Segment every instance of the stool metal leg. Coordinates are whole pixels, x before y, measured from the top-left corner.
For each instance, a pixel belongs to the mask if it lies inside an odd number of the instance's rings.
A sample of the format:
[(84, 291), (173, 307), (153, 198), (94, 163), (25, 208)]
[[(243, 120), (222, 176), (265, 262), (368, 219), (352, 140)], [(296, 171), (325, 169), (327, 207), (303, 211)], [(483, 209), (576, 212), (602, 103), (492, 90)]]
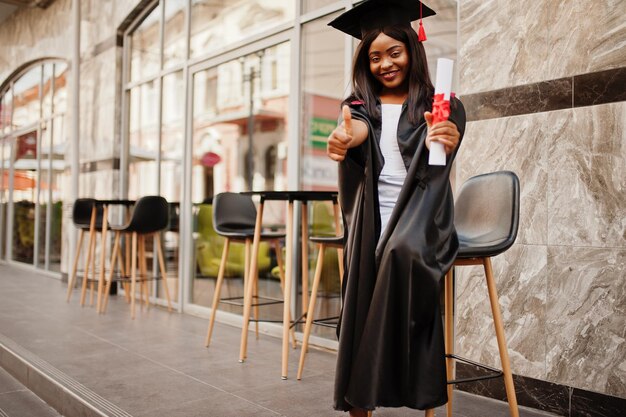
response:
[[(279, 266), (279, 272), (280, 286), (284, 298), (284, 279), (285, 271), (282, 258), (282, 252), (280, 246), (279, 240), (274, 240), (273, 242), (277, 260), (278, 268)], [(297, 343), (295, 332), (295, 327), (291, 327), (291, 333), (292, 345), (293, 349), (296, 349)], [(291, 323), (291, 315), (289, 319)]]
[(491, 258), (483, 258), (483, 262), (488, 290), (498, 345), (504, 377), (505, 386), (511, 417), (519, 417), (519, 413), (511, 369), (503, 323), (501, 317), (499, 302), (490, 259)]
[(140, 275), (141, 297), (143, 303), (140, 303), (142, 312), (145, 305), (148, 310), (149, 308), (149, 299), (147, 275), (146, 243), (144, 235), (138, 235), (138, 258)]
[(310, 334), (315, 311), (315, 304), (319, 285), (323, 268), (325, 245), (319, 243), (319, 251), (313, 283), (312, 285), (311, 296), (306, 316), (306, 323), (302, 341), (302, 345), (300, 359), (297, 374), (297, 379), (301, 380), (306, 354), (307, 354), (308, 344)]
[(93, 251), (91, 267), (91, 274), (92, 278), (89, 283), (89, 305), (91, 308), (94, 304), (94, 288), (96, 276), (95, 250), (96, 244), (95, 242)]
[(69, 302), (75, 285), (76, 275), (77, 271), (77, 267), (80, 255), (82, 245), (84, 237), (84, 230), (81, 228), (80, 230), (78, 243), (76, 247), (76, 252), (72, 268), (72, 272), (68, 281), (68, 287), (66, 301)]
[(100, 268), (98, 280), (97, 302), (97, 306), (96, 311), (100, 313), (101, 307), (101, 296), (104, 287), (105, 269), (106, 250), (107, 246), (106, 241), (107, 238), (108, 224), (107, 220), (108, 216), (108, 207), (105, 205), (103, 208), (103, 215), (101, 237), (101, 251)]
[[(338, 203), (334, 201), (333, 205), (335, 224), (335, 231), (337, 236), (340, 236), (342, 232), (341, 221), (341, 215)], [(340, 278), (340, 282), (342, 285), (344, 272), (343, 257), (343, 246), (337, 248), (338, 262)]]
[(106, 284), (104, 291), (102, 295), (103, 299), (102, 302), (98, 301), (98, 303), (101, 307), (99, 313), (104, 314), (107, 305), (108, 299), (110, 293), (110, 289), (113, 278), (114, 267), (116, 260), (120, 263), (121, 268), (121, 252), (119, 248), (120, 232), (115, 233), (114, 243), (110, 265), (111, 265), (108, 276)]
[[(445, 308), (445, 351), (446, 355), (450, 355), (454, 354), (454, 338), (453, 325), (454, 321), (453, 314), (454, 299), (453, 280), (453, 266), (445, 276), (445, 300), (444, 304)], [(448, 401), (446, 406), (447, 410), (447, 417), (452, 417), (453, 401), (453, 396), (454, 388), (453, 384), (448, 384), (447, 387)], [(446, 368), (447, 380), (450, 381), (454, 378), (454, 359), (447, 356), (446, 359)]]
[[(259, 338), (259, 308), (258, 279), (258, 274), (255, 274), (251, 282), (254, 286), (253, 293), (253, 297), (255, 301), (254, 309), (255, 329), (255, 336), (257, 341)], [(251, 246), (250, 239), (246, 239), (245, 252), (245, 258), (247, 274), (249, 273), (250, 258), (250, 254)]]
[[(212, 307), (210, 319), (207, 331), (207, 335), (205, 341), (205, 346), (209, 347), (211, 338), (217, 310), (219, 303), (221, 291), (222, 284), (224, 279), (226, 263), (228, 256), (230, 243), (230, 239), (226, 237), (224, 244), (222, 253), (222, 257), (219, 269), (212, 303)], [(245, 282), (245, 276), (244, 279)]]
[(286, 233), (287, 259), (287, 271), (285, 275), (283, 311), (283, 323), (282, 346), (282, 355), (281, 378), (285, 380), (288, 378), (289, 333), (291, 325), (291, 297), (293, 269), (291, 249), (293, 246), (293, 241), (294, 237), (293, 230), (294, 211), (293, 202), (289, 201), (288, 203)]
[(133, 231), (132, 235), (131, 262), (131, 287), (130, 291), (131, 303), (131, 319), (135, 319), (135, 297), (136, 285), (137, 253), (137, 233)]
[(302, 314), (307, 314), (309, 302), (308, 297), (309, 291), (308, 287), (309, 277), (309, 270), (308, 247), (309, 243), (308, 228), (308, 205), (306, 201), (301, 203), (301, 250), (302, 258), (301, 262), (302, 272), (301, 282), (302, 288)]
[(87, 280), (89, 279), (89, 270), (94, 252), (95, 241), (96, 239), (95, 233), (96, 213), (96, 209), (93, 207), (90, 221), (89, 236), (88, 252), (85, 263), (81, 293), (80, 305), (84, 307), (87, 284)]
[(172, 310), (171, 300), (169, 291), (168, 280), (165, 265), (163, 252), (161, 244), (161, 237), (159, 232), (155, 233), (156, 238), (157, 254), (163, 283), (163, 287), (168, 307), (168, 312), (171, 312)]
[(243, 363), (247, 356), (247, 338), (248, 334), (250, 313), (252, 301), (252, 287), (251, 283), (254, 278), (254, 276), (257, 272), (258, 264), (257, 264), (261, 231), (263, 210), (263, 205), (262, 201), (258, 208), (255, 226), (255, 231), (250, 264), (250, 270), (247, 279), (249, 283), (245, 286), (243, 320), (241, 338), (239, 362)]

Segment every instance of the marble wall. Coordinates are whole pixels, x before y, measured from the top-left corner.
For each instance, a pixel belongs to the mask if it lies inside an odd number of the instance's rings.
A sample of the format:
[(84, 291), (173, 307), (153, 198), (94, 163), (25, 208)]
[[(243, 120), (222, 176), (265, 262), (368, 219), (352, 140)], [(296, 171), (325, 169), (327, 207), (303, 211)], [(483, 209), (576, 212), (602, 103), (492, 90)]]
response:
[[(470, 176), (496, 170), (516, 171), (521, 183), (521, 212), (519, 233), (515, 246), (493, 260), (514, 373), (575, 388), (626, 398), (626, 113), (624, 67), (626, 63), (626, 2), (608, 0), (512, 2), (504, 0), (459, 0), (459, 61), (460, 97), (467, 96), (468, 114), (472, 114), (457, 161), (456, 184), (460, 184)], [(475, 267), (460, 267), (457, 282), (457, 351), (475, 360), (496, 366), (500, 365), (482, 269)], [(602, 99), (582, 100), (576, 90), (577, 80), (608, 78), (620, 80), (608, 87), (588, 89)], [(499, 100), (499, 105), (489, 107), (491, 100)]]

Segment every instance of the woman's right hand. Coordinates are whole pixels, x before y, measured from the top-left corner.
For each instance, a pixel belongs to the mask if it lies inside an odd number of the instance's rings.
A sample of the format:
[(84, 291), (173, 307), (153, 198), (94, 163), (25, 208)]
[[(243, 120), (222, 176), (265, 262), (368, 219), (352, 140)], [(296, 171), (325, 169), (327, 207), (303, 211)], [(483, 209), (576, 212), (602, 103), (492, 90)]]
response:
[(328, 156), (335, 161), (343, 161), (352, 141), (352, 119), (350, 110), (348, 106), (344, 105), (342, 109), (343, 122), (336, 128), (333, 131), (328, 138), (327, 151)]

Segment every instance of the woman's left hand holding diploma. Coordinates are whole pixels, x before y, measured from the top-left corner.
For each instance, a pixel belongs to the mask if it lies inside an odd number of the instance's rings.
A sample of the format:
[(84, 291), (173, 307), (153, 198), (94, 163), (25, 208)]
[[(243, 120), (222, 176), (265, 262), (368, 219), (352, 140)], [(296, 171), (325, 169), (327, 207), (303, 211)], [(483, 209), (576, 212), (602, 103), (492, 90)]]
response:
[(426, 146), (430, 151), (430, 145), (432, 141), (441, 142), (444, 146), (445, 152), (448, 156), (459, 144), (460, 134), (456, 125), (450, 121), (445, 121), (432, 125), (433, 115), (429, 112), (425, 112), (424, 115), (427, 125), (428, 131), (426, 139)]

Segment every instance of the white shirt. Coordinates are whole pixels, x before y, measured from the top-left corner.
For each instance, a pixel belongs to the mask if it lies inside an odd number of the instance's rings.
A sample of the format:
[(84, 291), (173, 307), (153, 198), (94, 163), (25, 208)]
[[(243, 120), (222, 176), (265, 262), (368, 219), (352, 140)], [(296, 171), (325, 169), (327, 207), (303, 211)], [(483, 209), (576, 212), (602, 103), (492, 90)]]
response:
[(398, 146), (397, 135), (398, 124), (402, 109), (402, 104), (382, 104), (381, 108), (382, 118), (381, 136), (379, 145), (384, 159), (384, 165), (380, 175), (378, 184), (379, 206), (381, 221), (381, 236), (385, 230), (390, 216), (392, 212), (405, 179), (407, 172)]

